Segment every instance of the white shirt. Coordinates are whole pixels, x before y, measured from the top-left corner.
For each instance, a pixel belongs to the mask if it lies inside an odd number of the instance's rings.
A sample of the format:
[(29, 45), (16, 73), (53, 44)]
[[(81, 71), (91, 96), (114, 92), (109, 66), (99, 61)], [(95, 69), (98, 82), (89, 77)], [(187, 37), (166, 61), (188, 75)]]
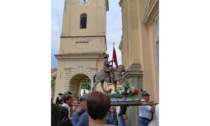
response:
[[(144, 118), (151, 119), (152, 115), (152, 112), (149, 110), (151, 110), (151, 106), (147, 105), (142, 105), (144, 106), (139, 106), (139, 113), (140, 111), (139, 116)], [(141, 101), (145, 101), (143, 98)]]
[(69, 119), (71, 119), (70, 114), (70, 108), (68, 104), (64, 103), (63, 102), (62, 106), (68, 109), (68, 115)]
[(156, 105), (155, 109), (156, 119), (159, 120), (159, 105), (160, 104)]
[(116, 106), (115, 109), (116, 107), (117, 116), (120, 112), (120, 106)]

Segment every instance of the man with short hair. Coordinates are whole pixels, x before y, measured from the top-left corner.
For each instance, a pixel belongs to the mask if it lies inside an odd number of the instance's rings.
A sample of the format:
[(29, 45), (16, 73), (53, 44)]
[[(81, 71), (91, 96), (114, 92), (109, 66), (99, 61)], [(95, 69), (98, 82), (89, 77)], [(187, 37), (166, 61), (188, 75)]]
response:
[(62, 104), (63, 100), (62, 99), (62, 93), (59, 93), (57, 98), (56, 99), (56, 103), (57, 105)]
[(70, 114), (71, 108), (69, 108), (73, 105), (72, 104), (73, 101), (71, 96), (67, 96), (63, 98), (64, 100), (64, 104), (63, 102), (62, 107), (64, 107), (68, 109), (68, 117), (71, 121), (71, 112)]
[[(151, 105), (141, 105), (143, 106), (139, 106), (139, 113), (140, 111), (139, 115), (139, 119), (138, 119), (140, 126), (148, 126), (149, 122), (152, 120), (153, 112), (155, 112), (155, 109), (153, 105), (149, 106)], [(149, 95), (146, 91), (142, 91), (141, 97), (142, 95), (142, 100), (140, 101), (144, 102), (142, 104), (146, 103), (145, 104), (151, 103), (153, 102), (149, 102), (150, 97), (150, 93)]]
[(81, 95), (80, 102), (81, 105), (77, 107), (75, 112), (73, 114), (72, 118), (72, 122), (73, 126), (88, 126), (88, 115), (86, 111), (87, 107), (87, 102), (88, 94), (84, 94), (82, 97)]

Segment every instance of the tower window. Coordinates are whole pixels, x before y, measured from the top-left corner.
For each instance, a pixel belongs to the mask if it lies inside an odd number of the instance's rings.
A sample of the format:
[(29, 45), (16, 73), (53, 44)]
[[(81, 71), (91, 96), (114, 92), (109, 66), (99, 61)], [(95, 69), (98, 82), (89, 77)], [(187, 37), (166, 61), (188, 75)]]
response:
[(80, 15), (80, 29), (85, 29), (87, 24), (87, 14), (84, 13)]

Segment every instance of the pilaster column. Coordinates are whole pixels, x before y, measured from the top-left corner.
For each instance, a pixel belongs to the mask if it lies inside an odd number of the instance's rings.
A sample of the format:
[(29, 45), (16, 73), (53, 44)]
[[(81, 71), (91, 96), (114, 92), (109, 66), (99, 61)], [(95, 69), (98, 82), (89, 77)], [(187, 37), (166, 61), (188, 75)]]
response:
[[(134, 87), (140, 90), (142, 87), (143, 72), (141, 66), (141, 64), (137, 63), (132, 63), (131, 65), (126, 71), (124, 75), (125, 78), (134, 85)], [(129, 108), (128, 106), (127, 113), (129, 117), (128, 121), (127, 122), (126, 121), (127, 125), (132, 126), (138, 126), (138, 120), (139, 110), (138, 106), (130, 106)]]

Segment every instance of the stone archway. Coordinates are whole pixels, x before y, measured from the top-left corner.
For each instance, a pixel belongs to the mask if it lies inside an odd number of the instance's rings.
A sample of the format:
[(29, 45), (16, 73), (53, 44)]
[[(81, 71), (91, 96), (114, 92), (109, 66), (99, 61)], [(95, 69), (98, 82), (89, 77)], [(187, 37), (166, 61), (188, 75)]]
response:
[(80, 89), (81, 85), (81, 83), (84, 79), (85, 80), (89, 79), (91, 82), (91, 80), (87, 75), (80, 73), (81, 74), (77, 74), (72, 77), (69, 82), (69, 90), (75, 94), (75, 95), (80, 96), (81, 96), (81, 87)]

